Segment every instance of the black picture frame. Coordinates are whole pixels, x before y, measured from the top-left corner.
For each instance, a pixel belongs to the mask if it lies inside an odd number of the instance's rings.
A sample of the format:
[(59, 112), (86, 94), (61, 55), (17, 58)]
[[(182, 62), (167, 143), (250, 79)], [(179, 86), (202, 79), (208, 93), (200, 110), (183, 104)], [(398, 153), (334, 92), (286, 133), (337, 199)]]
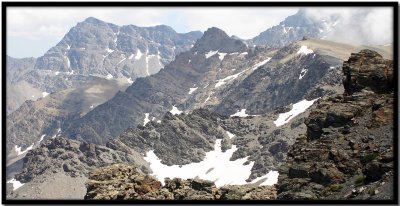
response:
[(293, 201), (285, 200), (265, 200), (261, 201), (257, 200), (249, 201), (202, 201), (198, 200), (186, 201), (164, 201), (160, 200), (150, 201), (101, 201), (69, 200), (14, 200), (6, 199), (6, 150), (5, 148), (7, 135), (6, 132), (6, 83), (7, 79), (5, 74), (6, 68), (7, 35), (7, 8), (16, 7), (151, 7), (155, 6), (160, 7), (393, 7), (393, 43), (394, 67), (395, 77), (398, 77), (398, 2), (164, 2), (160, 1), (158, 2), (2, 2), (2, 83), (2, 161), (2, 204), (21, 204), (38, 205), (61, 204), (91, 204), (95, 205), (102, 204), (280, 204), (300, 204), (304, 205), (313, 204), (336, 204), (340, 205), (345, 204), (355, 204), (359, 205), (370, 204), (399, 204), (398, 193), (398, 120), (398, 78), (396, 78), (395, 85), (395, 115), (394, 120), (395, 124), (394, 139), (394, 169), (394, 200), (368, 200), (364, 201), (333, 200), (300, 201), (300, 200)]

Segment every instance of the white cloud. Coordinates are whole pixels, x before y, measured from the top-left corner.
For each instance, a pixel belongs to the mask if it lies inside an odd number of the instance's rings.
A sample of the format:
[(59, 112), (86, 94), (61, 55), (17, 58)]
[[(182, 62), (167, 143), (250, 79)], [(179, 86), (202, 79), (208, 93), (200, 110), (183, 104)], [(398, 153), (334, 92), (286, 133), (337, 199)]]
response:
[(393, 39), (393, 8), (377, 7), (364, 7), (362, 8), (319, 8), (307, 9), (307, 14), (314, 18), (321, 19), (327, 18), (330, 15), (335, 14), (339, 16), (340, 23), (327, 37), (327, 39), (354, 44), (383, 44), (392, 43)]

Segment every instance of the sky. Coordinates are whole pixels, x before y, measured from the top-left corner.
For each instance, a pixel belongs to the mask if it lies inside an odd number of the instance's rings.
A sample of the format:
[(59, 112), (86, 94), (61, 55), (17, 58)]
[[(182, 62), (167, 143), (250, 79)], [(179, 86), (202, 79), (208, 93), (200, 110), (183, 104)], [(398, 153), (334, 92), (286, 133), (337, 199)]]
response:
[[(271, 27), (277, 25), (287, 17), (296, 13), (299, 8), (289, 7), (246, 7), (242, 8), (236, 7), (163, 7), (114, 7), (110, 8), (94, 7), (7, 7), (7, 54), (17, 58), (42, 56), (46, 51), (57, 44), (70, 29), (87, 18), (92, 17), (121, 26), (131, 24), (139, 26), (153, 26), (163, 24), (168, 25), (180, 33), (184, 33), (196, 30), (204, 31), (211, 27), (217, 27), (223, 30), (229, 35), (234, 35), (244, 39), (250, 39)], [(307, 14), (314, 18), (323, 19), (334, 13), (340, 16), (341, 25), (330, 34), (327, 39), (340, 42), (358, 44), (383, 44), (392, 43), (393, 31), (392, 25), (393, 13), (391, 8), (371, 8), (365, 7), (361, 8), (355, 7), (348, 8), (336, 7), (326, 8), (307, 8)]]
[(255, 7), (239, 8), (215, 8), (208, 7), (193, 8), (189, 7), (181, 8), (160, 8), (154, 7), (148, 8), (144, 7), (140, 8), (120, 8), (116, 7), (110, 8), (74, 8), (70, 7), (56, 8), (43, 8), (15, 7), (7, 9), (7, 54), (13, 57), (38, 57), (43, 55), (48, 49), (57, 44), (70, 29), (78, 23), (89, 17), (94, 17), (107, 22), (122, 26), (131, 24), (139, 26), (153, 26), (163, 24), (170, 26), (179, 33), (184, 33), (196, 30), (204, 31), (213, 26), (217, 27), (225, 31), (229, 35), (235, 35), (241, 38), (248, 39), (253, 38), (270, 27), (278, 24), (288, 16), (295, 14), (299, 8), (259, 8)]

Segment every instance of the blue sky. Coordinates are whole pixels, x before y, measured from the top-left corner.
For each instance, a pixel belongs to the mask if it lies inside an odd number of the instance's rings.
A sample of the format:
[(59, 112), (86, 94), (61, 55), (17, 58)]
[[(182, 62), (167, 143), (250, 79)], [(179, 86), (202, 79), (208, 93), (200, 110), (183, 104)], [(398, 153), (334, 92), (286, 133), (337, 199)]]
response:
[(70, 7), (56, 8), (22, 8), (8, 8), (7, 13), (7, 54), (13, 57), (21, 58), (24, 57), (38, 57), (42, 55), (50, 48), (59, 42), (68, 31), (71, 28), (88, 17), (93, 17), (122, 26), (121, 25), (133, 24), (139, 26), (153, 26), (161, 24), (169, 25), (178, 32), (182, 33), (197, 30), (204, 31), (208, 28), (214, 26), (222, 29), (230, 35), (235, 35), (247, 39), (252, 38), (272, 26), (276, 25), (286, 17), (296, 13), (299, 8), (258, 8), (254, 7), (242, 8), (212, 8), (208, 7), (198, 8), (159, 8), (155, 7), (149, 8), (136, 8), (132, 7), (118, 8), (74, 8)]

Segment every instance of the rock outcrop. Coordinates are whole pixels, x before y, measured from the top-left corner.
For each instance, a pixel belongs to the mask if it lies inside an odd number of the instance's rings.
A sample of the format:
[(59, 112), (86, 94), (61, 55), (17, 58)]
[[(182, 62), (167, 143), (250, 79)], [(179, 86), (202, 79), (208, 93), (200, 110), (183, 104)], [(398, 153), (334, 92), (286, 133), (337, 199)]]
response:
[(90, 172), (87, 184), (87, 192), (85, 196), (85, 200), (243, 200), (250, 199), (254, 200), (261, 199), (275, 199), (276, 193), (273, 187), (269, 186), (265, 186), (257, 187), (249, 185), (245, 185), (241, 186), (237, 185), (217, 188), (213, 182), (199, 179), (191, 179), (183, 180), (179, 178), (169, 179), (167, 178), (164, 185), (153, 177), (140, 173), (134, 166), (121, 164), (117, 164), (109, 166), (95, 169)]
[(305, 122), (307, 126), (307, 134), (298, 138), (288, 154), (287, 162), (280, 169), (280, 176), (278, 182), (278, 199), (393, 199), (393, 177), (394, 173), (393, 160), (393, 133), (394, 97), (392, 80), (393, 76), (392, 61), (383, 59), (378, 53), (368, 50), (363, 50), (356, 54), (352, 54), (348, 61), (343, 63), (345, 94), (326, 97), (319, 100), (316, 109), (312, 110)]

